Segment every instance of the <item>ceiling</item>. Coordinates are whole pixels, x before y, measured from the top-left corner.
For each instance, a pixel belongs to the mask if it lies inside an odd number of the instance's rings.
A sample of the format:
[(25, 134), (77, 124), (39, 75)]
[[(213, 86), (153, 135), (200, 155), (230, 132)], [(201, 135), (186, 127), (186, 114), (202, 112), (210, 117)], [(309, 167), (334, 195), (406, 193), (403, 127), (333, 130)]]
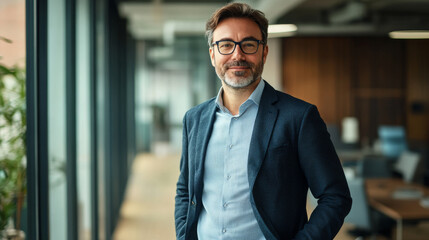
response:
[[(351, 35), (355, 36), (366, 35), (384, 35), (393, 30), (414, 30), (429, 29), (429, 0), (243, 0), (237, 2), (245, 2), (265, 13), (270, 23), (279, 23), (296, 24), (298, 28), (297, 35), (305, 36), (309, 35), (316, 36), (323, 36), (327, 35), (338, 36)], [(235, 1), (215, 0), (119, 0), (119, 11), (122, 16), (128, 19), (128, 29), (136, 39), (162, 39), (167, 44), (173, 43), (176, 36), (183, 35), (203, 35), (206, 21), (216, 9), (227, 3)]]

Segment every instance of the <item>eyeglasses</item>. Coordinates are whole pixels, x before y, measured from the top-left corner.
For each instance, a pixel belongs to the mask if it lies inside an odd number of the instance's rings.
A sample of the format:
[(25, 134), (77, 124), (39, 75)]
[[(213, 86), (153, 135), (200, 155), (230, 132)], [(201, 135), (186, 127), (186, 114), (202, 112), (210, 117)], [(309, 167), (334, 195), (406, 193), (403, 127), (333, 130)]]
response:
[(212, 46), (217, 45), (219, 53), (223, 55), (227, 55), (232, 54), (235, 50), (237, 45), (239, 45), (242, 52), (246, 54), (253, 54), (257, 52), (259, 47), (259, 44), (263, 44), (262, 40), (257, 40), (252, 39), (248, 40), (244, 40), (239, 42), (237, 42), (230, 40), (223, 40), (217, 41), (212, 44)]

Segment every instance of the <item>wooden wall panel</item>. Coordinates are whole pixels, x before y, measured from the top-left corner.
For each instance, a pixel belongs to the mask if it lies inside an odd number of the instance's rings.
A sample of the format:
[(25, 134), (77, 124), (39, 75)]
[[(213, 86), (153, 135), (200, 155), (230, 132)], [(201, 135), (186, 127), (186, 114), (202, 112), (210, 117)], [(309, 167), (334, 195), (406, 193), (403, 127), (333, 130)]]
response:
[[(348, 115), (346, 103), (350, 101), (350, 93), (348, 85), (350, 82), (350, 58), (348, 42), (342, 39), (328, 38), (322, 38), (320, 41), (318, 65), (319, 71), (321, 74), (318, 79), (320, 88), (319, 108), (325, 117), (325, 122), (336, 123), (341, 119)], [(345, 82), (345, 85), (340, 84)]]
[(407, 84), (406, 46), (405, 41), (401, 41), (384, 38), (328, 38), (324, 37), (306, 38), (286, 38), (283, 43), (283, 73), (284, 90), (292, 95), (317, 105), (325, 122), (339, 125), (345, 116), (356, 116), (360, 123), (361, 139), (367, 140), (371, 143), (378, 137), (377, 130), (379, 125), (406, 125), (406, 106)]
[(386, 38), (377, 38), (352, 38), (353, 44), (352, 48), (353, 54), (352, 62), (353, 68), (353, 88), (374, 89), (383, 89), (387, 88), (404, 89), (405, 66), (403, 65), (405, 60), (404, 43), (403, 41), (393, 40)]
[(354, 115), (360, 120), (360, 133), (362, 141), (368, 141), (371, 143), (378, 138), (378, 127), (382, 125), (401, 125), (405, 126), (405, 72), (406, 70), (405, 63), (404, 41), (397, 41), (386, 38), (353, 38), (353, 53), (352, 64), (353, 68), (352, 85), (352, 100), (355, 107)]
[(408, 40), (407, 43), (407, 87), (406, 95), (407, 113), (407, 123), (408, 137), (413, 140), (429, 142), (429, 40)]
[(309, 65), (309, 59), (318, 59), (318, 52), (319, 44), (317, 39), (306, 38), (304, 39), (296, 39), (294, 38), (284, 46), (284, 72), (284, 79), (288, 79), (284, 83), (284, 90), (289, 93), (294, 93), (294, 95), (299, 96), (304, 100), (314, 103), (317, 105), (319, 96), (319, 81), (317, 81), (320, 74), (317, 67), (315, 67), (313, 63)]
[(360, 127), (360, 136), (362, 141), (371, 143), (378, 138), (378, 127), (382, 125), (404, 125), (405, 117), (403, 113), (404, 105), (404, 100), (400, 98), (381, 97), (379, 98), (374, 97), (364, 98), (359, 98), (355, 103), (355, 116), (359, 119)]
[(328, 123), (340, 123), (337, 121), (350, 114), (350, 87), (350, 50), (349, 41), (339, 38), (291, 38), (284, 41), (283, 50), (283, 66), (284, 90), (292, 95), (314, 104), (318, 107), (323, 119)]

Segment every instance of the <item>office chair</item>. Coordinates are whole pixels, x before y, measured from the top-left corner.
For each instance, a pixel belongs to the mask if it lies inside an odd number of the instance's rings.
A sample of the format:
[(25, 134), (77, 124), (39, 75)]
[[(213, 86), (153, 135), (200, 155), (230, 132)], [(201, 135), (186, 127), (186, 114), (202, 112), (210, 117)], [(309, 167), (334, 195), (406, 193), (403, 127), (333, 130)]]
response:
[(380, 126), (378, 129), (378, 134), (381, 141), (381, 147), (383, 154), (384, 155), (391, 158), (395, 158), (399, 156), (403, 151), (407, 150), (407, 142), (406, 138), (405, 129), (403, 126)]
[[(355, 228), (348, 231), (349, 234), (360, 239), (370, 237), (375, 240), (378, 233), (390, 239), (391, 230), (395, 223), (394, 221), (372, 210), (369, 205), (366, 192), (365, 185), (365, 179), (360, 177), (356, 178), (347, 179), (347, 181), (352, 199), (353, 201), (351, 209), (349, 213), (346, 217), (344, 221), (345, 222), (352, 224)], [(308, 199), (313, 207), (317, 207), (317, 200), (312, 194), (310, 190), (308, 193)]]
[(371, 236), (372, 239), (375, 239), (375, 234), (373, 228), (367, 197), (365, 187), (365, 182), (363, 178), (352, 178), (347, 180), (353, 202), (352, 207), (344, 222), (350, 223), (355, 226), (355, 229), (348, 230), (350, 234), (357, 237), (366, 237)]
[(327, 130), (330, 135), (330, 138), (336, 150), (358, 150), (360, 147), (358, 142), (354, 143), (347, 143), (343, 141), (340, 130), (339, 126), (335, 124), (327, 124)]
[(404, 181), (409, 182), (410, 182), (416, 179), (416, 174), (419, 163), (421, 158), (420, 159), (420, 154), (413, 152), (406, 151), (402, 152), (394, 166), (394, 171), (395, 171), (401, 174)]
[(343, 143), (341, 139), (339, 127), (335, 124), (327, 124), (327, 130), (330, 135), (330, 138), (336, 150), (338, 150), (343, 148)]
[(391, 161), (387, 158), (381, 156), (377, 156), (367, 155), (369, 156), (365, 156), (360, 160), (358, 161), (357, 166), (357, 174), (359, 177), (366, 178), (387, 178), (392, 177)]

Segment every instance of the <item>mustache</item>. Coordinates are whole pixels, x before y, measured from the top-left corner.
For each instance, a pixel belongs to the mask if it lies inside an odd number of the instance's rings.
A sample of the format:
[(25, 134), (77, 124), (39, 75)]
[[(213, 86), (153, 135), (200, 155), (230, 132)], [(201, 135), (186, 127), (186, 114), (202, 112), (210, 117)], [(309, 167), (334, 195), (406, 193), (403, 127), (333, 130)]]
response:
[(231, 61), (233, 62), (229, 62), (224, 65), (224, 68), (227, 69), (234, 66), (241, 66), (253, 68), (252, 67), (255, 65), (246, 61)]

